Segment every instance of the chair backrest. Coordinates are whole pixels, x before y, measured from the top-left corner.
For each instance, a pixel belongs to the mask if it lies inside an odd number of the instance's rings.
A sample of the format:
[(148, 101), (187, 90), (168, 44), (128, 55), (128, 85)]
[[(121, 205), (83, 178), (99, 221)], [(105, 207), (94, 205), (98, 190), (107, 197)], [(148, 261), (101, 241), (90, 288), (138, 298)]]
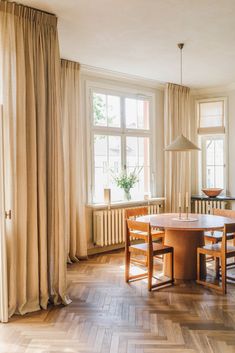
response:
[(235, 220), (235, 210), (219, 209), (214, 208), (213, 210), (212, 208), (212, 214), (214, 215), (226, 217), (230, 218), (234, 218)]
[[(215, 209), (217, 208), (213, 209), (212, 210), (213, 215), (221, 216), (223, 217), (234, 218), (235, 220), (235, 210), (219, 209)], [(234, 230), (233, 232), (227, 232), (228, 235), (230, 233), (230, 234), (235, 233)], [(229, 224), (227, 225), (228, 227), (229, 229)], [(225, 229), (224, 232), (225, 234)]]
[(127, 231), (129, 239), (131, 238), (142, 239), (148, 242), (151, 237), (151, 230), (150, 223), (140, 222), (133, 220), (128, 220), (128, 219), (126, 220), (127, 224)]
[(221, 250), (225, 255), (227, 251), (227, 236), (233, 234), (231, 233), (235, 233), (235, 223), (231, 223), (227, 224), (224, 224), (224, 228), (222, 240), (222, 245)]
[(125, 218), (128, 219), (134, 219), (138, 217), (143, 216), (148, 214), (148, 208), (146, 207), (139, 207), (137, 208), (130, 208), (125, 210)]

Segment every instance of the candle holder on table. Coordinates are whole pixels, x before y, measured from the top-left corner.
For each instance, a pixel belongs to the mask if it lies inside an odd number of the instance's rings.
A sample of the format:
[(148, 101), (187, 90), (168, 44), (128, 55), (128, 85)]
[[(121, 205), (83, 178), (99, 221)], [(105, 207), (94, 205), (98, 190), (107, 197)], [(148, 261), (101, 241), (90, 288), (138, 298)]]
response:
[(197, 218), (191, 217), (190, 218), (189, 211), (189, 207), (188, 205), (184, 208), (186, 208), (186, 213), (182, 214), (182, 206), (178, 206), (179, 214), (178, 212), (178, 217), (173, 218), (173, 220), (179, 221), (182, 222), (193, 222), (198, 220)]
[(183, 219), (182, 218), (182, 209), (180, 205), (179, 207), (179, 220)]
[(186, 220), (189, 220), (189, 208), (190, 207), (186, 206)]

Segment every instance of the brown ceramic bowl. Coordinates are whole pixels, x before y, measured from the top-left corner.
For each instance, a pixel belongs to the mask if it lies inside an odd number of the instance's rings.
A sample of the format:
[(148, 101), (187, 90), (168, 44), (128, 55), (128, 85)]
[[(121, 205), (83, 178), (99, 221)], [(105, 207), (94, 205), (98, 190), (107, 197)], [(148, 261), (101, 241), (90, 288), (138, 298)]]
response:
[(220, 188), (204, 188), (206, 189), (202, 189), (202, 190), (206, 196), (211, 197), (216, 197), (224, 190)]

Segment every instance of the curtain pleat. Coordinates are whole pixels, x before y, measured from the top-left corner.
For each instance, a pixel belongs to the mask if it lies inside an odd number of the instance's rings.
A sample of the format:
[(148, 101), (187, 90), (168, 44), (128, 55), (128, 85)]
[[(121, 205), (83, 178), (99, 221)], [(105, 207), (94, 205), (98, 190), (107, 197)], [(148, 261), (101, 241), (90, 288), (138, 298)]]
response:
[(0, 6), (1, 44), (3, 83), (3, 107), (5, 140), (7, 149), (5, 167), (9, 179), (6, 185), (7, 203), (7, 208), (12, 210), (13, 217), (11, 221), (7, 221), (8, 284), (9, 301), (9, 314), (18, 313), (22, 314), (46, 308), (49, 300), (54, 304), (70, 303), (66, 293), (66, 255), (65, 219), (63, 140), (62, 136), (60, 74), (60, 64), (56, 16), (48, 15), (24, 6), (1, 1)]
[(80, 69), (78, 63), (65, 60), (61, 60), (61, 94), (62, 110), (63, 132), (65, 171), (65, 186), (66, 232), (68, 261), (76, 262), (78, 259), (87, 257), (87, 244), (86, 231), (85, 208), (85, 182), (86, 178), (85, 171), (85, 159), (84, 157), (85, 149), (84, 130), (85, 132), (84, 120), (82, 119), (80, 97)]
[[(190, 89), (187, 87), (169, 83), (166, 88), (165, 93), (165, 115), (164, 119), (165, 139), (165, 146), (169, 145), (176, 137), (182, 134), (186, 137), (190, 139), (190, 103), (189, 99)], [(165, 152), (165, 185), (166, 207), (166, 212), (178, 212), (178, 198), (179, 192), (181, 192), (183, 199), (182, 207), (185, 208), (185, 196), (187, 191), (191, 197), (191, 170), (190, 166), (191, 160), (190, 152)]]

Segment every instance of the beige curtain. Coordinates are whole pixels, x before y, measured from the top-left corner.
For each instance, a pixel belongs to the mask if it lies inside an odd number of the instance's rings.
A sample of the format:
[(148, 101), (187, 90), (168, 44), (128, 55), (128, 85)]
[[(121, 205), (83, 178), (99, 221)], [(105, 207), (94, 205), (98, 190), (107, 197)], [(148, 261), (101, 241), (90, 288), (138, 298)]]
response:
[(66, 295), (65, 207), (64, 192), (64, 175), (62, 133), (60, 103), (60, 65), (56, 17), (13, 3), (0, 1), (1, 65), (3, 84), (3, 109), (6, 182), (6, 208), (12, 210), (12, 219), (7, 221), (6, 229), (7, 237), (9, 312), (10, 316), (15, 313), (23, 314), (47, 307), (48, 300), (55, 304), (70, 302)]
[(85, 182), (86, 178), (85, 171), (85, 162), (84, 153), (85, 145), (84, 134), (85, 128), (80, 106), (80, 69), (78, 63), (65, 60), (61, 60), (61, 91), (63, 131), (65, 170), (65, 194), (66, 216), (66, 229), (67, 245), (68, 261), (78, 261), (79, 258), (83, 258), (87, 256), (86, 224), (85, 218), (85, 195), (86, 189)]
[[(179, 192), (181, 192), (182, 198), (182, 203), (183, 211), (185, 208), (185, 195), (188, 191), (190, 198), (191, 186), (191, 179), (190, 152), (165, 152), (165, 185), (166, 207), (166, 212), (178, 212), (178, 200)], [(165, 139), (165, 146), (169, 145), (177, 136), (183, 133), (185, 137), (190, 138), (190, 103), (189, 96), (190, 92), (189, 88), (169, 83), (166, 88), (165, 93), (165, 117), (164, 121)]]

